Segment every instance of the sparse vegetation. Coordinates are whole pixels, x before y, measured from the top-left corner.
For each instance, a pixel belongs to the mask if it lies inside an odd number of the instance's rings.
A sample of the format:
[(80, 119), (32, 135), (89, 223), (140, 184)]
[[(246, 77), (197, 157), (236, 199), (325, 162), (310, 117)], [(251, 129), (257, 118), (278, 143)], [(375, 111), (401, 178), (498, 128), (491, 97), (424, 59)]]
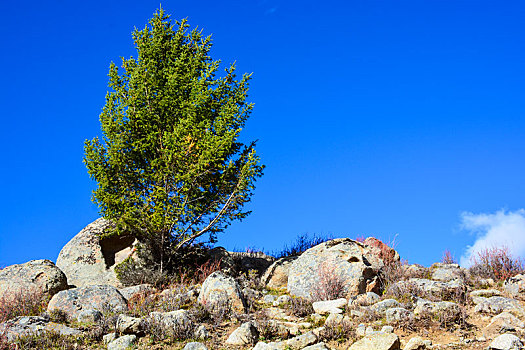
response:
[(19, 316), (33, 316), (40, 315), (46, 309), (49, 298), (36, 290), (27, 290), (14, 292), (7, 294), (9, 296), (0, 297), (0, 323)]
[(300, 234), (296, 239), (296, 241), (289, 245), (285, 245), (281, 251), (273, 254), (276, 258), (279, 258), (293, 256), (298, 256), (304, 252), (308, 249), (326, 241), (330, 240), (331, 238), (326, 237), (315, 234), (311, 236), (308, 234)]
[(326, 261), (321, 263), (317, 278), (317, 283), (312, 286), (311, 291), (311, 297), (313, 301), (332, 300), (346, 296), (346, 280), (341, 275), (337, 269), (335, 262), (331, 261)]
[(523, 261), (519, 258), (512, 257), (507, 246), (498, 247), (486, 248), (476, 253), (476, 254), (472, 259), (472, 264), (469, 270), (471, 275), (483, 278), (491, 278), (496, 281), (503, 281), (524, 272), (525, 268)]
[(314, 312), (311, 301), (305, 298), (292, 296), (290, 303), (286, 305), (287, 309), (290, 310), (291, 314), (298, 317), (305, 317), (312, 314)]
[(441, 262), (445, 264), (456, 264), (457, 262), (454, 258), (451, 252), (448, 249), (444, 251), (444, 252), (441, 259)]

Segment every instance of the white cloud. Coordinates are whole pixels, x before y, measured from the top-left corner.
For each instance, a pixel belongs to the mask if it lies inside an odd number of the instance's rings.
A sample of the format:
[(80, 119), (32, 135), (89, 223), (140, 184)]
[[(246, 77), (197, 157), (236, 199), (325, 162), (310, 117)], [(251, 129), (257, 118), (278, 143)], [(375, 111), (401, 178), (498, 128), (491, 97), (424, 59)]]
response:
[(509, 249), (509, 253), (514, 257), (523, 257), (525, 254), (525, 209), (520, 209), (513, 212), (506, 212), (504, 209), (492, 214), (474, 214), (469, 212), (465, 212), (461, 214), (462, 223), (461, 224), (462, 229), (469, 231), (477, 236), (476, 240), (473, 245), (468, 246), (460, 260), (460, 264), (466, 267), (471, 265), (471, 256), (476, 256), (476, 253), (488, 248), (505, 246)]

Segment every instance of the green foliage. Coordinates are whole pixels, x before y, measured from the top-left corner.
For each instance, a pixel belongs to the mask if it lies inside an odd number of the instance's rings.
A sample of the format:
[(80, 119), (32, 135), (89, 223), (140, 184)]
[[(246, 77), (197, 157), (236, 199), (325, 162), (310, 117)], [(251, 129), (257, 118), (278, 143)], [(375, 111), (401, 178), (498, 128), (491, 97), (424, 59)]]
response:
[(112, 234), (132, 233), (147, 243), (162, 266), (171, 263), (171, 254), (205, 234), (211, 243), (233, 221), (245, 218), (250, 212), (243, 210), (243, 205), (250, 200), (256, 179), (262, 175), (263, 167), (255, 151), (255, 142), (244, 144), (237, 139), (253, 108), (252, 104), (246, 102), (250, 74), (237, 78), (234, 64), (226, 68), (224, 77), (216, 77), (220, 62), (212, 60), (209, 54), (212, 45), (210, 37), (204, 37), (198, 29), (189, 31), (186, 20), (172, 22), (161, 8), (143, 30), (134, 30), (133, 37), (138, 54), (137, 58), (122, 59), (121, 69), (112, 63), (109, 72), (109, 86), (112, 90), (106, 95), (106, 103), (100, 116), (103, 137), (85, 141), (85, 161), (90, 177), (99, 184), (93, 194), (93, 201), (98, 205), (103, 216), (117, 224)]

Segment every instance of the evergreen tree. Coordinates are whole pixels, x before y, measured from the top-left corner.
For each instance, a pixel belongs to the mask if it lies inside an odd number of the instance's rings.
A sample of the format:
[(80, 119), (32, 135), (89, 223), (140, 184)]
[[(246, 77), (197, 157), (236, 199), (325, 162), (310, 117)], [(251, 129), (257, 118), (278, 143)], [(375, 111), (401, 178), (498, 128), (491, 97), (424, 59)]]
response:
[(106, 103), (100, 116), (103, 137), (85, 141), (85, 161), (90, 177), (99, 184), (93, 193), (93, 200), (99, 207), (102, 216), (117, 224), (112, 234), (131, 233), (146, 242), (160, 261), (160, 270), (164, 268), (176, 251), (191, 244), (205, 233), (213, 243), (217, 234), (225, 229), (232, 221), (245, 218), (250, 212), (243, 210), (243, 205), (250, 200), (256, 179), (262, 175), (263, 167), (255, 151), (255, 142), (244, 144), (237, 139), (254, 105), (246, 102), (250, 74), (237, 78), (234, 64), (225, 69), (224, 77), (216, 77), (220, 61), (215, 61), (208, 55), (212, 45), (210, 36), (206, 37), (197, 29), (189, 31), (187, 20), (172, 22), (162, 9), (157, 11), (144, 29), (132, 32), (138, 58), (122, 59), (121, 69), (112, 63), (109, 72), (109, 91), (106, 96)]

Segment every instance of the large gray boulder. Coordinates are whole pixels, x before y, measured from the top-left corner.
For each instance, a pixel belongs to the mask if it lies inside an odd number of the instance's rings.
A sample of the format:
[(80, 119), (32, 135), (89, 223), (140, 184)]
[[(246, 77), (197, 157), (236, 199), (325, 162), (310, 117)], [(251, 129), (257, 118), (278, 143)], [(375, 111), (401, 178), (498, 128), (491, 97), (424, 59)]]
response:
[(294, 256), (295, 257), (284, 257), (279, 259), (274, 262), (268, 267), (264, 273), (261, 278), (261, 284), (266, 287), (271, 288), (278, 289), (287, 287), (288, 281), (289, 270), (292, 263), (298, 258)]
[(33, 260), (23, 264), (12, 265), (0, 270), (0, 299), (9, 300), (13, 298), (20, 298), (21, 300), (32, 293), (51, 296), (60, 291), (67, 289), (68, 285), (65, 274), (52, 262), (48, 260)]
[(504, 284), (504, 288), (510, 295), (514, 297), (523, 296), (524, 293), (525, 295), (525, 274), (520, 274), (515, 276), (508, 279)]
[(123, 296), (118, 291), (115, 287), (107, 285), (98, 285), (96, 286), (87, 286), (79, 288), (75, 288), (59, 292), (53, 296), (48, 305), (48, 312), (59, 311), (64, 312), (69, 318), (76, 319), (82, 311), (89, 310), (96, 310), (103, 313), (107, 311), (119, 312), (123, 312), (127, 310), (127, 303)]
[(211, 309), (219, 307), (230, 307), (237, 312), (246, 313), (246, 303), (239, 285), (232, 277), (228, 276), (218, 270), (207, 277), (202, 286), (197, 300), (201, 305)]
[(456, 297), (460, 297), (466, 293), (466, 285), (462, 280), (456, 279), (446, 282), (417, 278), (411, 278), (413, 279), (399, 281), (393, 284), (390, 288), (402, 291), (411, 291), (416, 293), (420, 297), (425, 298), (431, 296), (440, 299), (446, 299)]
[[(377, 274), (384, 265), (381, 255), (381, 249), (347, 238), (341, 238), (328, 241), (308, 249), (291, 264), (289, 271), (287, 288), (290, 294), (301, 297), (312, 298), (314, 289), (323, 289), (330, 288), (330, 284), (343, 284), (343, 294), (348, 299), (356, 295), (371, 291), (378, 291)], [(392, 253), (391, 259), (398, 259), (398, 254)]]
[(498, 296), (494, 296), (489, 298), (480, 298), (481, 302), (477, 304), (474, 310), (475, 312), (495, 315), (499, 314), (504, 311), (509, 312), (513, 314), (525, 317), (525, 311), (521, 305), (518, 301), (513, 299)]
[(101, 239), (101, 235), (112, 227), (112, 223), (102, 218), (100, 218), (87, 226), (75, 236), (62, 248), (57, 259), (56, 265), (64, 272), (67, 277), (68, 283), (76, 287), (81, 287), (89, 285), (111, 285), (119, 288), (123, 285), (117, 278), (114, 270), (115, 266), (134, 254), (135, 247), (138, 243), (134, 237), (122, 235), (121, 236)]
[(502, 334), (493, 340), (488, 349), (499, 350), (520, 350), (523, 348), (523, 344), (520, 339), (516, 335), (510, 334)]
[(434, 302), (422, 299), (419, 299), (416, 304), (414, 311), (414, 315), (422, 315), (433, 316), (437, 318), (448, 322), (452, 322), (456, 321), (460, 319), (462, 314), (462, 310), (460, 306), (454, 302), (444, 301)]
[(432, 274), (431, 278), (436, 281), (447, 282), (458, 279), (463, 281), (465, 279), (466, 273), (465, 269), (461, 268), (458, 264), (454, 264), (434, 263), (431, 268)]
[(515, 316), (508, 312), (502, 312), (492, 318), (489, 324), (483, 329), (483, 333), (485, 336), (492, 337), (499, 334), (503, 332), (523, 332), (525, 328), (525, 323), (519, 319)]
[(232, 332), (226, 341), (226, 344), (240, 346), (251, 344), (255, 344), (259, 337), (259, 332), (255, 326), (253, 322), (246, 322), (242, 324), (242, 325)]
[(367, 335), (350, 346), (348, 350), (400, 350), (400, 341), (398, 336), (392, 333), (375, 332)]
[(10, 320), (0, 324), (0, 334), (5, 334), (8, 341), (12, 342), (16, 340), (17, 338), (32, 335), (38, 335), (47, 332), (57, 333), (61, 335), (77, 335), (81, 334), (81, 331), (67, 326), (49, 321), (49, 319), (37, 316), (22, 316)]

